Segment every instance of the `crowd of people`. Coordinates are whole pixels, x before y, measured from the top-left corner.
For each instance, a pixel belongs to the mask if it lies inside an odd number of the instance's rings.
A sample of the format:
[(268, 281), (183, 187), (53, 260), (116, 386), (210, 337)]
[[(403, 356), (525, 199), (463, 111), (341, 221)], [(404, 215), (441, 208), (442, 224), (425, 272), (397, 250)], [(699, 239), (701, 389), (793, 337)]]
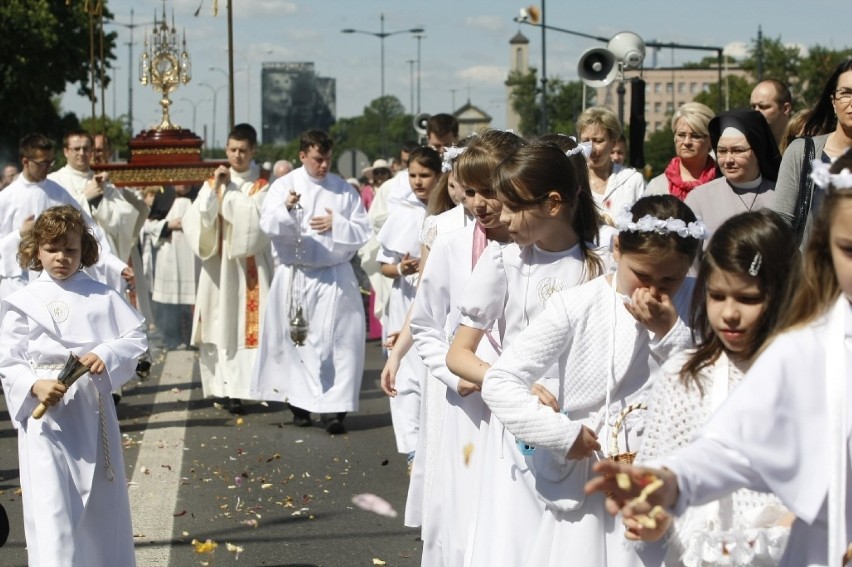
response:
[(298, 169), (283, 160), (267, 171), (256, 163), (257, 133), (249, 124), (236, 124), (227, 137), (226, 160), (201, 186), (118, 188), (91, 166), (110, 159), (109, 139), (76, 129), (62, 139), (66, 165), (54, 172), (54, 143), (37, 133), (20, 140), (20, 166), (6, 167), (0, 201), (0, 377), (17, 434), (28, 549), (31, 564), (132, 565), (133, 544), (115, 404), (148, 350), (146, 335), (158, 331), (168, 349), (197, 348), (203, 395), (225, 411), (240, 415), (250, 401), (286, 401), (295, 427), (321, 426), (331, 435), (344, 434), (346, 415), (358, 410), (367, 335), (380, 337), (387, 357), (380, 384), (389, 397), (396, 447), (410, 465), (404, 524), (421, 529), (424, 566), (664, 565), (835, 565), (847, 559), (852, 530), (849, 508), (849, 348), (852, 235), (852, 59), (837, 67), (804, 124), (794, 122), (791, 91), (779, 80), (762, 81), (753, 90), (751, 108), (717, 113), (698, 103), (686, 103), (672, 117), (674, 157), (663, 173), (649, 181), (628, 165), (622, 126), (612, 111), (594, 106), (577, 117), (577, 138), (557, 133), (531, 138), (490, 128), (459, 140), (457, 120), (446, 113), (429, 117), (426, 144), (407, 143), (396, 157), (375, 160), (358, 181), (332, 174), (333, 141), (325, 131), (309, 130), (300, 137)]

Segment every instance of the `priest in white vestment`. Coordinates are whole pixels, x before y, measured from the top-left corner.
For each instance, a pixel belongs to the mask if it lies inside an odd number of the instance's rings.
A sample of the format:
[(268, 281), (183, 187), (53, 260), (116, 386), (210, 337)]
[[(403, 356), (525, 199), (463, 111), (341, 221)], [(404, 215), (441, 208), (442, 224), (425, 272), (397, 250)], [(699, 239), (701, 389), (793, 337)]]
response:
[(230, 167), (220, 166), (202, 187), (197, 197), (182, 218), (182, 229), (188, 243), (201, 261), (191, 341), (200, 350), (200, 370), (204, 395), (223, 399), (224, 406), (233, 414), (244, 413), (241, 399), (255, 399), (250, 392), (250, 379), (255, 360), (273, 265), (269, 239), (260, 229), (261, 208), (269, 188), (268, 182), (260, 176), (260, 167), (253, 161), (257, 140), (255, 128), (247, 124), (237, 124), (228, 136), (226, 151)]
[(92, 136), (86, 130), (75, 130), (65, 134), (63, 151), (67, 161), (66, 165), (58, 170), (49, 174), (48, 178), (63, 187), (77, 202), (82, 210), (87, 213), (104, 232), (111, 249), (116, 256), (125, 262), (129, 259), (131, 248), (137, 240), (138, 232), (134, 232), (140, 213), (109, 180), (107, 174), (102, 172), (96, 175), (90, 166), (93, 144)]
[[(363, 304), (350, 259), (369, 237), (370, 224), (359, 194), (345, 180), (329, 172), (333, 143), (324, 132), (313, 130), (303, 134), (300, 146), (301, 167), (275, 182), (263, 207), (261, 227), (270, 236), (281, 263), (276, 269), (267, 310), (267, 320), (276, 322), (263, 327), (259, 354), (252, 378), (252, 394), (259, 399), (289, 402), (297, 426), (312, 425), (311, 412), (319, 413), (329, 434), (344, 433), (343, 420), (347, 412), (357, 410), (364, 363), (365, 331)], [(307, 335), (303, 345), (296, 345), (288, 325), (299, 308), (308, 324)]]
[[(20, 149), (22, 172), (13, 182), (0, 193), (0, 299), (25, 285), (30, 279), (30, 274), (21, 268), (17, 261), (18, 247), (21, 240), (21, 232), (30, 230), (33, 222), (38, 215), (49, 207), (68, 204), (80, 209), (79, 203), (62, 187), (46, 177), (54, 161), (53, 143), (42, 134), (30, 134), (22, 140)], [(92, 228), (101, 248), (100, 258), (97, 264), (85, 270), (89, 275), (116, 290), (123, 290), (124, 279), (133, 274), (126, 263), (113, 254), (103, 231), (84, 210), (84, 217)]]

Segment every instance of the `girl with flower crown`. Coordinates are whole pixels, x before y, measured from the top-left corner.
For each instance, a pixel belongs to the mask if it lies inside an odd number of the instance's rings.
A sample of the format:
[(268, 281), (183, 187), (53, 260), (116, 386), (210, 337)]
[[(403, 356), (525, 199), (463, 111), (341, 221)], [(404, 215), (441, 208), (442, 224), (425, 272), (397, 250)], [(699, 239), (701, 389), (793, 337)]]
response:
[[(490, 344), (500, 353), (537, 317), (544, 312), (550, 297), (561, 290), (578, 285), (608, 271), (611, 257), (608, 250), (597, 250), (601, 221), (587, 181), (583, 182), (587, 146), (566, 138), (568, 152), (551, 143), (534, 142), (518, 149), (502, 161), (496, 170), (492, 183), (502, 203), (501, 219), (514, 240), (508, 245), (491, 244), (484, 252), (465, 289), (460, 304), (460, 323), (446, 356), (448, 369), (465, 382), (480, 388), (484, 373), (495, 360), (482, 357), (481, 350)], [(535, 493), (532, 449), (525, 446), (526, 439), (509, 434), (499, 420), (492, 414), (482, 428), (485, 434), (468, 448), (481, 467), (482, 474), (476, 481), (461, 484), (457, 490), (478, 491), (475, 514), (467, 532), (466, 565), (521, 565), (527, 552), (528, 539), (533, 538), (544, 513), (544, 504)], [(548, 367), (524, 389), (523, 396), (532, 395), (555, 410), (558, 402), (549, 388), (557, 371)], [(467, 397), (483, 403), (477, 392)]]
[[(623, 427), (617, 425), (628, 411), (646, 400), (648, 387), (660, 373), (662, 365), (672, 354), (691, 345), (689, 330), (684, 322), (693, 289), (686, 275), (699, 247), (705, 230), (685, 203), (669, 195), (642, 198), (616, 218), (619, 232), (613, 245), (617, 271), (552, 295), (542, 313), (511, 342), (498, 361), (485, 374), (481, 394), (491, 410), (510, 433), (533, 447), (533, 487), (544, 505), (543, 515), (532, 533), (525, 529), (512, 543), (523, 552), (513, 566), (591, 566), (652, 564), (661, 559), (659, 545), (638, 551), (625, 548), (623, 527), (605, 512), (603, 495), (587, 496), (582, 492), (593, 460), (605, 458), (600, 445), (609, 443), (613, 429), (623, 441), (617, 451), (637, 451), (641, 438), (641, 411), (628, 416)], [(548, 407), (529, 394), (530, 385), (547, 373), (555, 367), (556, 408)]]
[[(732, 389), (738, 385), (776, 327), (799, 275), (799, 258), (794, 236), (780, 216), (765, 209), (732, 216), (714, 234), (700, 262), (690, 318), (696, 347), (668, 361), (650, 393), (645, 434), (636, 462), (659, 459), (688, 444)], [(776, 565), (784, 549), (789, 533), (788, 514), (775, 496), (740, 490), (713, 503), (692, 509), (672, 524), (667, 519), (659, 518), (657, 530), (643, 530), (633, 519), (626, 522), (631, 531), (627, 537), (653, 540), (666, 534), (666, 567), (763, 566)]]
[[(781, 331), (770, 340), (737, 387), (689, 445), (654, 463), (654, 468), (601, 462), (594, 468), (601, 475), (588, 483), (585, 490), (591, 494), (608, 491), (610, 511), (622, 510), (623, 518), (650, 525), (670, 514), (680, 516), (691, 507), (702, 505), (742, 488), (774, 493), (795, 517), (780, 567), (848, 565), (852, 554), (852, 472), (850, 465), (850, 425), (852, 421), (852, 188), (852, 152), (845, 153), (831, 166), (824, 198), (805, 251), (803, 275), (778, 326)], [(829, 166), (818, 161), (814, 165), (814, 173)], [(823, 183), (824, 175), (817, 175), (814, 183)]]

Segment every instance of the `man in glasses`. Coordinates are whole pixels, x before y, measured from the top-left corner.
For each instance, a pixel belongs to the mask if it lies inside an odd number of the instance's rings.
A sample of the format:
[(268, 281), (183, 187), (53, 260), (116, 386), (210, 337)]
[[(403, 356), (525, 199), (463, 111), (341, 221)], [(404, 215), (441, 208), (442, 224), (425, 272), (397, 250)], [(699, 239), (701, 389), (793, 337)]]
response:
[(140, 213), (109, 181), (107, 173), (101, 172), (96, 174), (90, 167), (93, 155), (93, 138), (87, 130), (72, 130), (64, 135), (63, 150), (67, 162), (65, 166), (48, 175), (49, 179), (59, 184), (75, 199), (81, 209), (90, 215), (106, 235), (110, 247), (115, 255), (125, 261), (129, 258), (131, 248), (135, 243), (139, 232), (134, 232)]

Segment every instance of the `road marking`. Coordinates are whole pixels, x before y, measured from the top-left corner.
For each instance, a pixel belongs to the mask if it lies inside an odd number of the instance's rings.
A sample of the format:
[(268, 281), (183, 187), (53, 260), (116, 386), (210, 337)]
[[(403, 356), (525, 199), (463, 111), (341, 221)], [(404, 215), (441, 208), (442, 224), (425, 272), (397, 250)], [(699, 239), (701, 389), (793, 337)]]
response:
[[(187, 377), (192, 377), (195, 354), (191, 351), (169, 351), (159, 381), (160, 390), (153, 402), (154, 410), (149, 419), (141, 444), (129, 490), (132, 519), (136, 546), (136, 559), (138, 565), (158, 567), (169, 565), (174, 519), (174, 512), (179, 490), (190, 392), (186, 389), (179, 391), (172, 391), (176, 386), (187, 382)], [(171, 407), (179, 408), (171, 411), (160, 411), (156, 408)]]

